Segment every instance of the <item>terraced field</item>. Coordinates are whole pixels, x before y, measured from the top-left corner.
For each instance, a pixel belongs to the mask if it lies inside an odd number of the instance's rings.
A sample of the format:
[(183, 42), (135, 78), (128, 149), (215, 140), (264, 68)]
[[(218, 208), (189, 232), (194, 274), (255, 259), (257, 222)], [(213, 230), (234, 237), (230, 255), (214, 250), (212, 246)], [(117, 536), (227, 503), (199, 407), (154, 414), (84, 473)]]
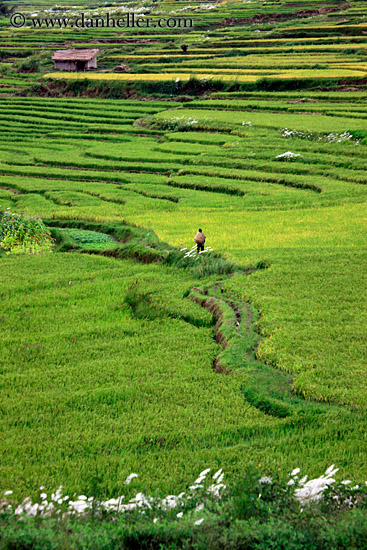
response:
[[(176, 492), (206, 467), (224, 468), (227, 474), (237, 473), (250, 463), (287, 472), (295, 466), (316, 475), (335, 462), (349, 479), (365, 477), (366, 365), (366, 230), (367, 210), (365, 8), (362, 2), (328, 3), (324, 11), (308, 2), (281, 5), (227, 2), (210, 9), (195, 1), (188, 12), (197, 26), (188, 34), (141, 34), (111, 30), (10, 30), (5, 23), (0, 27), (3, 74), (0, 103), (0, 208), (43, 217), (56, 240), (55, 252), (31, 256), (0, 255), (2, 354), (2, 489), (13, 489), (17, 497), (36, 494), (40, 485), (90, 494), (98, 477), (102, 496), (119, 494), (125, 477), (133, 471), (139, 474), (133, 490)], [(63, 46), (100, 46), (100, 67), (97, 72), (50, 75), (50, 54)], [(198, 227), (202, 227), (214, 251), (202, 256), (187, 255)], [(131, 65), (131, 72), (112, 76), (127, 79), (127, 87), (111, 87), (111, 70), (119, 61)], [(181, 13), (184, 2), (158, 2), (151, 12)], [(30, 7), (19, 1), (16, 8), (43, 13), (52, 5), (46, 1)], [(35, 73), (18, 72), (19, 64), (32, 59), (40, 63)], [(147, 79), (156, 88), (130, 87)], [(173, 80), (171, 88), (159, 87), (161, 80)], [(189, 45), (187, 56), (179, 52), (183, 42)], [(74, 78), (82, 83), (80, 90), (69, 83)]]
[[(106, 81), (129, 83), (184, 82), (191, 78), (210, 80), (246, 89), (255, 86), (262, 87), (264, 78), (283, 82), (283, 89), (289, 88), (297, 79), (297, 87), (314, 85), (316, 80), (325, 84), (345, 81), (349, 85), (357, 85), (366, 78), (366, 17), (367, 11), (363, 1), (345, 3), (333, 0), (321, 4), (306, 0), (298, 2), (260, 2), (253, 0), (249, 2), (221, 2), (213, 4), (198, 1), (193, 3), (162, 1), (149, 5), (136, 3), (129, 5), (90, 8), (86, 2), (77, 2), (74, 8), (53, 5), (46, 1), (30, 6), (21, 1), (11, 4), (26, 17), (26, 27), (11, 30), (6, 19), (0, 27), (0, 59), (3, 76), (0, 92), (5, 94), (20, 90), (26, 93), (37, 83), (28, 65), (41, 71), (47, 80), (42, 92), (48, 94), (54, 89), (54, 80), (84, 80), (87, 75), (53, 72), (50, 58), (53, 51), (64, 46), (81, 48), (96, 47), (100, 48), (98, 73), (88, 73), (87, 78), (96, 84)], [(127, 28), (122, 31), (102, 24), (76, 29), (74, 25), (65, 27), (60, 18), (65, 17), (73, 21), (83, 12), (85, 19), (91, 20), (108, 15), (116, 18), (125, 17), (134, 10), (143, 18), (182, 19), (181, 28), (177, 22), (176, 28)], [(113, 68), (120, 63), (128, 65), (130, 71), (123, 74), (113, 73)], [(57, 23), (44, 22), (50, 17), (59, 18)], [(43, 21), (41, 29), (32, 21)], [(184, 43), (187, 47), (186, 54), (180, 49)], [(191, 21), (190, 25), (183, 22), (184, 18)]]

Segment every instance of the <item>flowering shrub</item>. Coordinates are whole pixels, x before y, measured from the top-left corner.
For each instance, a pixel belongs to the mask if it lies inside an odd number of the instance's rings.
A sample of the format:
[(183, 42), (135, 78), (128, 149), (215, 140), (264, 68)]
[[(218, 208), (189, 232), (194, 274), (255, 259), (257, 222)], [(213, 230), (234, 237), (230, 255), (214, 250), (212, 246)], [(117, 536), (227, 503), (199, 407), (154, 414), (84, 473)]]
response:
[(8, 254), (14, 254), (29, 253), (33, 254), (48, 251), (52, 248), (53, 242), (50, 233), (40, 218), (35, 218), (20, 214), (12, 213), (9, 209), (3, 213), (0, 219), (0, 246)]
[[(166, 130), (173, 131), (184, 131), (198, 124), (198, 120), (192, 117), (179, 116), (167, 120), (162, 124), (162, 128)], [(180, 79), (176, 79), (176, 83), (180, 81)]]
[[(224, 475), (221, 468), (212, 476), (206, 468), (186, 491), (179, 494), (153, 498), (139, 493), (125, 503), (124, 495), (104, 501), (84, 495), (63, 496), (61, 487), (49, 496), (41, 486), (37, 501), (26, 498), (18, 505), (9, 490), (0, 495), (0, 538), (3, 550), (38, 548), (98, 550), (109, 548), (169, 548), (173, 550), (197, 550), (203, 548), (210, 550), (236, 549), (263, 550), (270, 548), (274, 550), (324, 550), (328, 548), (351, 550), (367, 548), (367, 520), (365, 512), (367, 501), (367, 490), (364, 483), (350, 488), (349, 480), (337, 484), (332, 476), (337, 472), (333, 465), (319, 478), (311, 480), (298, 479), (299, 467), (290, 474), (292, 484), (271, 471), (261, 473), (260, 465), (250, 467), (236, 480), (227, 486), (222, 483)], [(315, 488), (314, 495), (298, 492), (306, 486)], [(124, 482), (128, 486), (138, 475), (130, 474)]]
[(298, 158), (302, 158), (302, 155), (300, 154), (294, 153), (290, 151), (289, 151), (282, 154), (277, 155), (275, 158), (278, 160), (286, 161), (291, 160), (295, 160)]
[[(82, 495), (70, 497), (62, 493), (62, 485), (48, 497), (43, 486), (40, 487), (40, 493), (38, 501), (33, 502), (29, 496), (19, 504), (11, 501), (12, 490), (4, 491), (1, 512), (12, 511), (18, 516), (24, 515), (46, 517), (53, 515), (59, 516), (78, 515), (88, 512), (116, 512), (121, 513), (135, 511), (141, 514), (154, 513), (152, 517), (153, 524), (157, 521), (154, 514), (176, 518), (181, 518), (186, 514), (191, 515), (195, 525), (199, 525), (203, 522), (208, 511), (213, 511), (219, 502), (227, 503), (232, 515), (241, 518), (267, 513), (273, 513), (277, 507), (281, 512), (281, 506), (303, 507), (313, 502), (321, 500), (325, 493), (330, 501), (330, 490), (337, 481), (333, 476), (339, 471), (333, 464), (318, 478), (308, 480), (308, 476), (299, 477), (300, 469), (296, 468), (289, 475), (290, 479), (287, 483), (270, 474), (262, 475), (260, 470), (254, 467), (248, 468), (247, 473), (228, 486), (223, 483), (224, 475), (222, 468), (217, 471), (207, 480), (211, 468), (205, 468), (187, 490), (176, 495), (168, 495), (162, 498), (147, 496), (140, 492), (124, 504), (124, 495), (104, 500), (98, 500), (91, 496)], [(361, 484), (349, 488), (350, 480), (345, 480), (338, 484), (338, 489), (342, 488), (344, 497), (350, 507), (358, 503), (354, 496), (355, 491), (360, 497), (364, 488)], [(123, 483), (128, 485), (139, 476), (132, 472)], [(336, 499), (339, 505), (344, 504), (334, 494), (333, 503)]]
[(315, 479), (308, 481), (308, 476), (306, 475), (299, 479), (298, 475), (300, 472), (299, 468), (294, 469), (290, 474), (291, 478), (286, 485), (290, 486), (293, 485), (296, 487), (295, 492), (295, 497), (301, 502), (305, 502), (315, 500), (319, 500), (326, 489), (336, 481), (333, 477), (338, 470), (333, 464), (326, 470), (325, 474)]
[(287, 128), (284, 128), (280, 130), (283, 138), (289, 138), (310, 139), (308, 140), (314, 139), (314, 133), (311, 131), (304, 131), (294, 130), (296, 129), (291, 130)]
[[(103, 501), (98, 501), (92, 496), (81, 495), (72, 497), (63, 494), (61, 486), (49, 496), (44, 492), (45, 488), (41, 486), (38, 502), (33, 502), (28, 496), (19, 505), (8, 500), (14, 492), (9, 490), (2, 493), (5, 498), (2, 502), (2, 511), (9, 510), (14, 511), (15, 515), (25, 515), (45, 517), (53, 515), (68, 515), (83, 514), (91, 510), (103, 512), (117, 512), (121, 513), (135, 510), (141, 513), (151, 510), (167, 512), (173, 509), (177, 509), (175, 516), (179, 518), (183, 516), (184, 511), (194, 510), (198, 512), (204, 509), (204, 505), (208, 499), (219, 499), (226, 485), (222, 483), (224, 475), (222, 469), (217, 471), (209, 482), (206, 478), (211, 469), (207, 468), (203, 471), (186, 492), (182, 492), (178, 495), (168, 495), (161, 499), (152, 497), (139, 493), (123, 505), (124, 496), (123, 495)], [(124, 484), (129, 485), (134, 478), (139, 476), (133, 472), (126, 479)]]
[(336, 133), (330, 133), (319, 138), (319, 141), (323, 139), (330, 143), (334, 143), (335, 142), (339, 143), (347, 141), (353, 141), (353, 139), (358, 146), (360, 142), (360, 140), (355, 138), (352, 134), (346, 131), (340, 134)]
[(352, 134), (350, 132), (346, 131), (340, 134), (336, 132), (332, 132), (328, 134), (324, 134), (320, 135), (318, 133), (311, 131), (302, 131), (293, 129), (291, 130), (287, 128), (283, 128), (280, 130), (282, 137), (287, 138), (294, 138), (311, 140), (328, 142), (329, 143), (340, 143), (348, 141), (354, 141), (356, 145), (359, 145), (361, 140), (357, 138)]

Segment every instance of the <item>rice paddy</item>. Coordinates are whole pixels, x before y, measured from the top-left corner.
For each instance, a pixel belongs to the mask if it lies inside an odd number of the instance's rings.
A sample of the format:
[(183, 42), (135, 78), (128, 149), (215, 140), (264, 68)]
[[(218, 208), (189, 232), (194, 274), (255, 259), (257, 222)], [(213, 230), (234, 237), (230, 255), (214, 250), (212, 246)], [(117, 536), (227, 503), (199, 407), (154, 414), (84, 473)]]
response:
[[(367, 169), (366, 152), (366, 10), (362, 3), (315, 5), (307, 1), (291, 4), (221, 2), (208, 9), (206, 4), (163, 1), (150, 6), (151, 15), (191, 15), (195, 24), (191, 32), (101, 29), (10, 29), (5, 18), (1, 26), (0, 149), (0, 209), (42, 217), (55, 238), (54, 251), (35, 255), (0, 254), (2, 411), (1, 490), (12, 489), (17, 498), (38, 494), (41, 484), (54, 491), (61, 483), (67, 493), (91, 494), (96, 478), (103, 498), (120, 493), (127, 474), (138, 472), (132, 489), (177, 493), (202, 470), (224, 468), (229, 476), (255, 463), (287, 473), (297, 466), (317, 477), (333, 462), (347, 479), (366, 477), (366, 273)], [(99, 47), (98, 70), (86, 73), (58, 72), (52, 68), (51, 55), (57, 48)], [(206, 257), (189, 253), (198, 227), (202, 227), (212, 250)], [(42, 0), (31, 6), (20, 0), (13, 3), (22, 12), (48, 16), (52, 3)], [(213, 296), (227, 324), (218, 338), (218, 311), (200, 306), (204, 296)], [(61, 6), (55, 13), (90, 11), (85, 2), (76, 2), (76, 7)], [(117, 63), (128, 63), (127, 73), (112, 72)], [(23, 67), (33, 59), (38, 69), (28, 74)]]

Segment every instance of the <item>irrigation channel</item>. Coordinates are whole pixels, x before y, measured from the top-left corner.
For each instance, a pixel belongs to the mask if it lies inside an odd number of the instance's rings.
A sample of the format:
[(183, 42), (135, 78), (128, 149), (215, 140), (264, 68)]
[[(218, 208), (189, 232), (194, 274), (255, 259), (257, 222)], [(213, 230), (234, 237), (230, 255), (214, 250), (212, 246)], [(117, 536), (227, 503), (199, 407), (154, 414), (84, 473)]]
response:
[[(232, 263), (214, 251), (205, 257), (206, 267), (211, 275), (215, 274), (215, 267), (210, 269), (210, 261), (218, 268), (218, 279), (210, 283), (200, 271), (200, 262), (192, 264), (192, 259), (184, 257), (180, 250), (160, 241), (153, 232), (121, 222), (106, 224), (94, 222), (67, 220), (44, 220), (56, 241), (57, 249), (64, 252), (75, 251), (82, 253), (103, 255), (120, 259), (130, 258), (143, 263), (160, 262), (164, 264), (191, 270), (191, 274), (196, 274), (203, 279), (203, 285), (194, 287), (182, 296), (209, 310), (213, 317), (214, 332), (213, 337), (223, 348), (213, 363), (213, 369), (221, 376), (235, 376), (239, 371), (247, 373), (246, 382), (240, 389), (246, 402), (260, 410), (267, 415), (288, 420), (292, 427), (305, 425), (316, 422), (322, 425), (332, 417), (341, 420), (342, 417), (358, 416), (360, 421), (365, 421), (365, 415), (355, 408), (310, 400), (294, 391), (292, 376), (274, 366), (263, 363), (257, 357), (257, 350), (261, 337), (257, 330), (259, 313), (251, 303), (244, 302), (226, 290), (225, 283), (230, 277), (249, 276), (256, 271), (270, 267), (264, 262), (259, 262), (256, 266), (242, 267)], [(103, 249), (84, 248), (82, 243), (74, 242), (66, 230), (76, 229), (82, 232), (96, 232), (110, 238), (114, 246)]]

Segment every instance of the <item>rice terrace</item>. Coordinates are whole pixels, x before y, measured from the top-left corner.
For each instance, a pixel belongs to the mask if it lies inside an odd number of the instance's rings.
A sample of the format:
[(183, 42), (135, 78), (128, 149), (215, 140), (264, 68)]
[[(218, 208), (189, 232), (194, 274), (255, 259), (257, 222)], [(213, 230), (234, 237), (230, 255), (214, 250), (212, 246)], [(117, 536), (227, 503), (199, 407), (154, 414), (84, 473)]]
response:
[[(367, 3), (362, 0), (151, 0), (101, 1), (1, 0), (0, 5), (0, 271), (1, 385), (0, 548), (156, 549), (340, 549), (367, 548), (367, 22)], [(207, 237), (202, 246), (193, 241), (199, 227)]]

